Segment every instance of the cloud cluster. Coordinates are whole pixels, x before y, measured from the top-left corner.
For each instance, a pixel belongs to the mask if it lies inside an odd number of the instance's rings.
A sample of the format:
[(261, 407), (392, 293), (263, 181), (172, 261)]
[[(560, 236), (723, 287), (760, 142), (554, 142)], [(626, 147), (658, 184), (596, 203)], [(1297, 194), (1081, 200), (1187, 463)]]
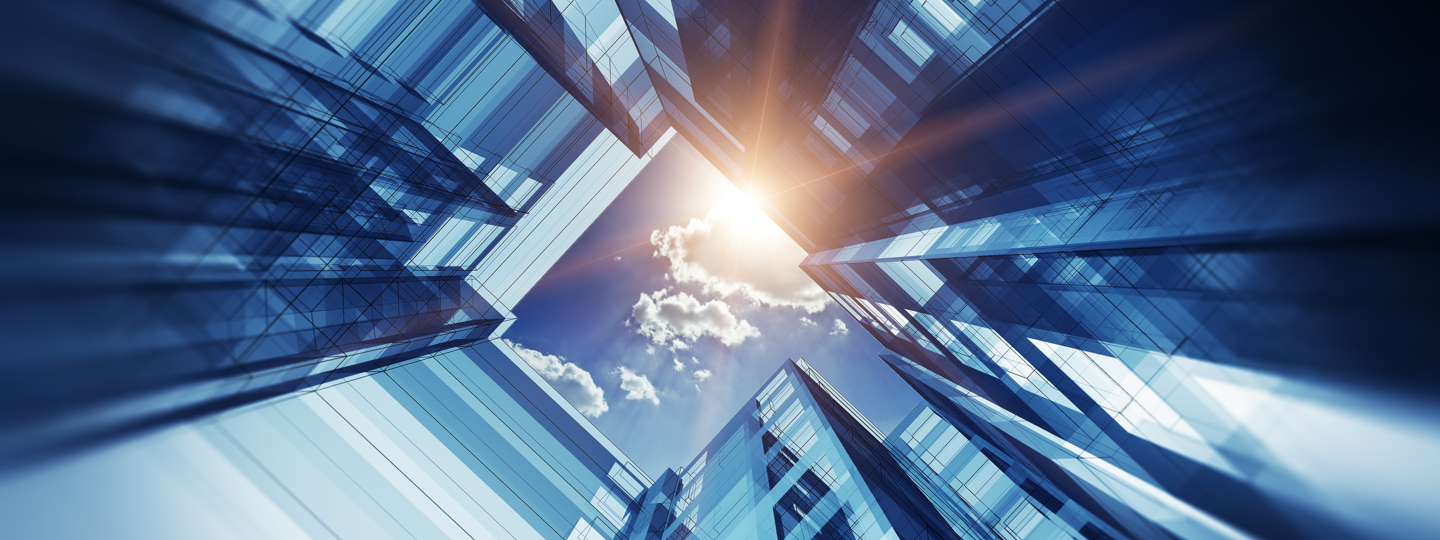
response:
[(621, 375), (621, 389), (627, 391), (626, 400), (648, 400), (658, 406), (660, 402), (655, 388), (645, 375), (638, 374), (628, 368), (622, 366), (616, 369), (615, 373)]
[(692, 376), (695, 382), (694, 387), (697, 392), (701, 392), (700, 384), (707, 380), (712, 376), (712, 372), (707, 369), (701, 369), (693, 372)]
[(748, 205), (729, 205), (711, 210), (704, 220), (693, 219), (685, 227), (675, 226), (652, 232), (651, 242), (656, 248), (656, 256), (668, 259), (670, 266), (669, 275), (678, 282), (692, 282), (702, 285), (706, 292), (726, 296), (738, 292), (755, 302), (768, 306), (788, 306), (814, 313), (822, 311), (830, 298), (798, 266), (807, 254), (764, 214)]
[(830, 334), (831, 335), (847, 336), (849, 332), (847, 325), (839, 319), (835, 319)]
[(598, 417), (609, 409), (604, 397), (604, 391), (595, 385), (590, 373), (567, 361), (562, 357), (544, 354), (506, 339), (502, 340), (515, 351), (517, 355), (536, 371), (541, 377), (550, 382), (553, 388), (582, 414), (591, 417)]
[(702, 336), (709, 335), (728, 346), (740, 344), (747, 338), (760, 336), (760, 331), (745, 321), (737, 319), (725, 302), (716, 299), (703, 303), (686, 293), (680, 292), (670, 296), (668, 289), (648, 294), (642, 293), (632, 309), (632, 318), (640, 334), (651, 339), (654, 344), (680, 349), (688, 348), (687, 342), (692, 342)]

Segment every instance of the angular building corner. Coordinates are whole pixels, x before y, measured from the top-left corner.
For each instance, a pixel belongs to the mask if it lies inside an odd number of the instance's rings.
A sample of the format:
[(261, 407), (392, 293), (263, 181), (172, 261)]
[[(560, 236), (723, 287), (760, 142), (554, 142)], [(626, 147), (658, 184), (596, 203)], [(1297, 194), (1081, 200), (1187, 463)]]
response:
[[(1036, 503), (1073, 501), (1097, 521), (1064, 534), (1199, 538), (1417, 537), (1435, 534), (1440, 523), (1427, 507), (1440, 472), (1425, 456), (1440, 448), (1435, 364), (1427, 359), (1440, 293), (1428, 277), (1437, 260), (1437, 177), (1420, 149), (1435, 144), (1436, 102), (1416, 75), (1427, 69), (1425, 31), (1388, 8), (1306, 3), (1014, 0), (735, 3), (719, 1), (620, 2), (673, 127), (745, 191), (764, 200), (765, 211), (810, 254), (801, 267), (888, 350), (881, 359), (927, 399), (928, 410), (992, 456), (989, 461)], [(972, 511), (999, 516), (995, 506), (965, 499)], [(964, 479), (940, 478), (958, 493)]]
[(871, 423), (809, 363), (800, 359), (786, 362), (685, 468), (667, 470), (651, 490), (660, 489), (654, 512), (628, 529), (631, 539), (728, 538), (825, 539), (978, 538), (991, 540), (1154, 537), (1124, 534), (1114, 517), (1067, 498), (1040, 472), (1020, 473), (981, 439), (969, 439), (925, 405), (920, 405), (888, 436)]
[(0, 391), (0, 536), (25, 538), (110, 536), (143, 538), (614, 537), (651, 481), (498, 337), (513, 320), (511, 309), (674, 134), (662, 123), (646, 132), (643, 147), (580, 102), (480, 6), (466, 2), (127, 2), (78, 0), (10, 5), (0, 27), (10, 41), (0, 71), (10, 129), (5, 135), (4, 274), (5, 353)]
[[(803, 360), (787, 361), (686, 467), (665, 474), (679, 477), (662, 535), (636, 536), (632, 538), (843, 538), (970, 538), (980, 534), (966, 513), (949, 513), (909, 479), (897, 453), (889, 449), (882, 434)], [(651, 524), (649, 531), (662, 530)]]
[[(1036, 486), (1055, 500), (1076, 501), (1116, 532), (1140, 537), (1229, 538), (1412, 537), (1440, 530), (1425, 504), (1440, 473), (1424, 456), (1440, 447), (1434, 363), (1425, 359), (1439, 295), (1427, 276), (1436, 259), (1435, 173), (1412, 149), (1433, 143), (1434, 99), (1414, 77), (1423, 49), (1419, 29), (1380, 10), (1302, 3), (987, 0), (747, 5), (722, 2), (674, 2), (679, 45), (643, 57), (672, 84), (672, 123), (740, 186), (766, 199), (768, 213), (810, 254), (801, 267), (889, 350), (882, 359), (926, 398), (933, 412), (993, 455), (1013, 484)], [(667, 42), (667, 27), (650, 23), (650, 42)]]
[(368, 5), (305, 2), (284, 7), (243, 2), (78, 2), (19, 4), (5, 23), (10, 34), (31, 43), (36, 53), (8, 55), (3, 80), (17, 112), (5, 150), (14, 197), (7, 198), (5, 249), (7, 344), (0, 419), (6, 462), (21, 461), (194, 419), (416, 361), (448, 349), (495, 339), (513, 319), (509, 311), (662, 146), (669, 130), (650, 138), (650, 153), (632, 151), (547, 74), (515, 40), (473, 4), (396, 2)]

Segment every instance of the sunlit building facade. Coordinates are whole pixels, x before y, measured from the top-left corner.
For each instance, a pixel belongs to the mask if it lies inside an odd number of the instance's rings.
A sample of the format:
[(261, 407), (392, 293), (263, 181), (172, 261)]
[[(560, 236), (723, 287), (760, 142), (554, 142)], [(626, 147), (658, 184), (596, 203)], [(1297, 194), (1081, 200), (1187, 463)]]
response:
[(6, 54), (0, 73), (11, 124), (3, 148), (12, 196), (6, 199), (3, 387), (0, 392), (0, 536), (19, 538), (616, 538), (651, 481), (498, 337), (513, 320), (511, 309), (674, 134), (661, 122), (640, 140), (576, 94), (496, 19), (471, 2), (76, 2), (10, 5), (1, 27), (27, 54)]
[(225, 538), (425, 538), (614, 539), (634, 515), (637, 496), (653, 482), (516, 355), (502, 340), (452, 348), (400, 365), (131, 438), (29, 471), (6, 470), (0, 485), (7, 538), (146, 538), (150, 539)]
[(737, 539), (742, 538), (813, 539), (974, 538), (1000, 540), (1132, 537), (1121, 529), (1142, 533), (1133, 537), (1164, 537), (1141, 518), (1092, 512), (1085, 502), (1069, 499), (1040, 471), (1028, 470), (1025, 464), (1012, 463), (982, 439), (967, 435), (922, 403), (887, 436), (880, 431), (804, 359), (787, 361), (687, 466), (665, 471), (644, 495), (639, 518), (626, 529), (630, 540), (685, 538)]
[(619, 2), (672, 126), (744, 190), (763, 201), (770, 216), (811, 254), (801, 266), (889, 350), (881, 358), (926, 398), (932, 412), (1004, 463), (1060, 500), (1073, 501), (1122, 535), (1197, 538), (1372, 536), (1409, 538), (1440, 527), (1423, 503), (1440, 473), (1423, 457), (1438, 447), (1434, 364), (1424, 360), (1440, 294), (1427, 276), (1436, 259), (1435, 175), (1417, 150), (1435, 142), (1421, 118), (1434, 118), (1434, 102), (1414, 76), (1423, 30), (1379, 10), (1298, 2), (916, 0), (912, 1), (750, 3), (721, 1)]
[(670, 131), (662, 129), (641, 149), (592, 113), (481, 8), (468, 2), (159, 2), (77, 2), (17, 4), (2, 24), (34, 54), (7, 56), (2, 81), (16, 107), (4, 152), (15, 193), (6, 199), (5, 375), (0, 395), (0, 457), (22, 462), (399, 366), (500, 335), (515, 304), (642, 168)]
[(747, 539), (1015, 538), (1000, 535), (959, 504), (953, 492), (938, 489), (923, 476), (911, 472), (918, 464), (904, 458), (877, 429), (804, 360), (787, 361), (686, 467), (665, 472), (646, 496), (655, 517), (635, 523), (629, 538), (636, 540), (682, 538)]
[(1125, 538), (1165, 537), (1132, 509), (1122, 508), (1119, 513), (1112, 513), (1084, 499), (1069, 499), (1044, 471), (1029, 468), (1027, 463), (1014, 461), (984, 439), (947, 421), (922, 402), (898, 425), (886, 440), (911, 466), (907, 469), (916, 483), (929, 483), (933, 492), (944, 494), (943, 499), (970, 513), (975, 521), (989, 528), (997, 537), (1006, 539)]

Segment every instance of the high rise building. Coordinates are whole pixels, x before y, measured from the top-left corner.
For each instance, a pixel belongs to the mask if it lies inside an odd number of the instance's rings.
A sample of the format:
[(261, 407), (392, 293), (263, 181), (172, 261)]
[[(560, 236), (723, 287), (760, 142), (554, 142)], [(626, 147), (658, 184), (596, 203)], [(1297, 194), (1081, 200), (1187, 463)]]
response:
[[(1125, 538), (1116, 528), (1079, 505), (1051, 494), (1058, 491), (1041, 476), (1027, 477), (977, 440), (974, 444), (923, 404), (886, 437), (804, 360), (786, 361), (686, 467), (667, 470), (643, 495), (638, 518), (626, 528), (627, 539), (731, 538), (822, 539), (873, 538), (981, 538), (986, 539)], [(939, 482), (942, 474), (955, 474), (956, 481)]]
[[(1401, 370), (1376, 369), (1376, 363), (1422, 351), (1436, 289), (1425, 284), (1436, 215), (1414, 201), (1434, 200), (1433, 175), (1405, 149), (1429, 137), (1407, 118), (1434, 109), (1410, 78), (1404, 53), (1415, 46), (1405, 28), (1379, 31), (1384, 15), (1303, 5), (1250, 6), (1220, 2), (998, 2), (787, 3), (760, 14), (729, 2), (675, 3), (679, 43), (641, 57), (679, 92), (672, 124), (689, 138), (710, 138), (711, 160), (772, 204), (772, 215), (811, 254), (804, 268), (893, 353), (884, 358), (951, 423), (984, 440), (1002, 461), (1024, 462), (1098, 514), (1138, 514), (1181, 537), (1409, 534), (1430, 524), (1413, 503), (1425, 482), (1364, 480), (1368, 455), (1341, 444), (1297, 445), (1308, 433), (1335, 429), (1327, 419), (1354, 415), (1400, 443), (1386, 475), (1403, 475), (1429, 436), (1386, 416), (1406, 408), (1370, 394), (1370, 389), (1433, 390), (1433, 367), (1403, 361)], [(1358, 518), (1340, 509), (1360, 506), (1407, 515), (1397, 523)], [(650, 42), (666, 43), (667, 30), (650, 16)], [(1376, 264), (1389, 270), (1386, 280), (1356, 279)], [(1338, 44), (1337, 35), (1363, 36), (1363, 44)], [(1371, 181), (1363, 195), (1346, 186)], [(695, 116), (685, 102), (709, 112)]]
[(665, 472), (645, 500), (665, 500), (664, 524), (655, 519), (637, 524), (634, 539), (727, 538), (825, 538), (970, 538), (980, 534), (968, 513), (954, 512), (940, 500), (929, 497), (905, 473), (905, 465), (885, 443), (884, 436), (803, 360), (787, 361), (685, 468)]
[[(1008, 463), (980, 439), (971, 441), (923, 404), (886, 437), (804, 360), (786, 361), (689, 464), (652, 480), (634, 466), (501, 340), (448, 349), (408, 364), (226, 412), (127, 442), (0, 486), (9, 533), (25, 537), (115, 536), (155, 538), (222, 537), (350, 538), (467, 537), (635, 540), (697, 538), (980, 538), (985, 539), (1126, 538), (1114, 524), (1064, 496), (1042, 476)], [(87, 520), (66, 520), (59, 514), (78, 511), (94, 514)]]
[(612, 539), (634, 514), (635, 498), (652, 482), (501, 340), (454, 347), (408, 363), (159, 430), (30, 471), (7, 471), (0, 485), (5, 536), (15, 538), (433, 538)]
[(932, 412), (1035, 482), (1131, 535), (1197, 538), (1375, 536), (1406, 538), (1440, 527), (1420, 501), (1440, 472), (1420, 457), (1437, 447), (1434, 363), (1422, 361), (1439, 293), (1427, 277), (1436, 260), (1435, 175), (1416, 150), (1433, 143), (1434, 102), (1415, 76), (1423, 31), (1385, 10), (1302, 3), (1034, 0), (870, 2), (619, 2), (673, 127), (745, 190), (766, 200), (768, 213), (809, 253), (802, 267), (889, 350), (882, 359), (927, 399)]
[(80, 2), (7, 5), (0, 79), (11, 129), (5, 136), (4, 312), (7, 353), (0, 358), (0, 536), (20, 538), (614, 538), (650, 481), (499, 337), (512, 320), (511, 308), (645, 165), (673, 131), (649, 130), (643, 148), (555, 78), (480, 6), (466, 2)]
[(985, 440), (946, 421), (923, 402), (905, 418), (887, 438), (888, 443), (913, 465), (909, 470), (916, 483), (931, 483), (933, 492), (944, 493), (943, 498), (971, 513), (976, 521), (990, 528), (998, 537), (1010, 539), (1164, 537), (1163, 533), (1133, 509), (1121, 508), (1119, 512), (1110, 512), (1085, 499), (1069, 499), (1045, 471), (1026, 468), (1027, 463), (1013, 461)]
[[(4, 32), (27, 46), (7, 52), (3, 78), (13, 127), (3, 144), (12, 196), (5, 198), (5, 375), (0, 398), (0, 455), (14, 462), (191, 419), (404, 364), (445, 350), (493, 339), (507, 325), (512, 307), (652, 157), (619, 139), (477, 6), (464, 2), (298, 3), (208, 2), (80, 2), (24, 2), (7, 14)], [(645, 147), (655, 151), (670, 132), (662, 129)]]

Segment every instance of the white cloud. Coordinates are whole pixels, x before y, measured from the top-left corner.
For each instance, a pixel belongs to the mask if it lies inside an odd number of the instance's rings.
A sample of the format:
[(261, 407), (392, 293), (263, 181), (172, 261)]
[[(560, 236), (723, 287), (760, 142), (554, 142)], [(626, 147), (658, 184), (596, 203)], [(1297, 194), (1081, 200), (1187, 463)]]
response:
[(673, 368), (677, 371), (681, 372), (685, 371), (686, 367), (680, 360), (674, 358), (674, 363)]
[(698, 359), (698, 358), (692, 356), (692, 363), (698, 364), (700, 362)]
[(553, 388), (582, 414), (591, 417), (598, 417), (609, 409), (604, 397), (604, 391), (595, 385), (590, 373), (559, 356), (547, 355), (525, 347), (518, 343), (506, 339), (502, 340), (515, 351), (517, 355), (535, 370), (541, 377), (550, 382)]
[(731, 311), (729, 305), (719, 300), (712, 300), (703, 304), (683, 291), (668, 297), (668, 290), (660, 290), (648, 295), (643, 293), (633, 307), (632, 318), (637, 324), (639, 334), (650, 338), (654, 344), (674, 347), (674, 342), (692, 342), (702, 336), (709, 335), (729, 346), (736, 345), (751, 337), (758, 337), (761, 332), (746, 321), (737, 319)]
[[(655, 349), (653, 345), (647, 345), (646, 350), (647, 354), (653, 355), (655, 353)], [(626, 326), (629, 326), (629, 322), (627, 319), (626, 324)]]
[(655, 256), (667, 258), (670, 264), (669, 277), (678, 282), (694, 282), (702, 285), (705, 291), (725, 296), (738, 292), (755, 302), (769, 306), (790, 306), (814, 313), (823, 310), (830, 298), (797, 266), (808, 255), (762, 212), (747, 204), (731, 204), (711, 210), (704, 220), (692, 219), (687, 226), (675, 226), (652, 232), (651, 243), (657, 247)]
[(660, 402), (655, 388), (645, 375), (638, 374), (623, 366), (616, 369), (615, 373), (619, 374), (622, 380), (621, 389), (627, 391), (626, 400), (648, 400), (658, 406)]
[(802, 327), (814, 327), (818, 324), (811, 320), (806, 317), (801, 317), (799, 321)]
[(839, 319), (835, 319), (830, 334), (831, 335), (847, 336), (849, 332), (847, 325)]
[(707, 369), (701, 369), (693, 372), (693, 376), (697, 382), (702, 382), (708, 379), (712, 376), (712, 372)]
[(676, 350), (684, 350), (689, 349), (689, 345), (686, 342), (679, 339), (675, 339), (677, 340), (673, 340), (669, 348), (673, 351)]
[(614, 260), (617, 261), (621, 261), (622, 259), (622, 257), (620, 256), (616, 256)]

